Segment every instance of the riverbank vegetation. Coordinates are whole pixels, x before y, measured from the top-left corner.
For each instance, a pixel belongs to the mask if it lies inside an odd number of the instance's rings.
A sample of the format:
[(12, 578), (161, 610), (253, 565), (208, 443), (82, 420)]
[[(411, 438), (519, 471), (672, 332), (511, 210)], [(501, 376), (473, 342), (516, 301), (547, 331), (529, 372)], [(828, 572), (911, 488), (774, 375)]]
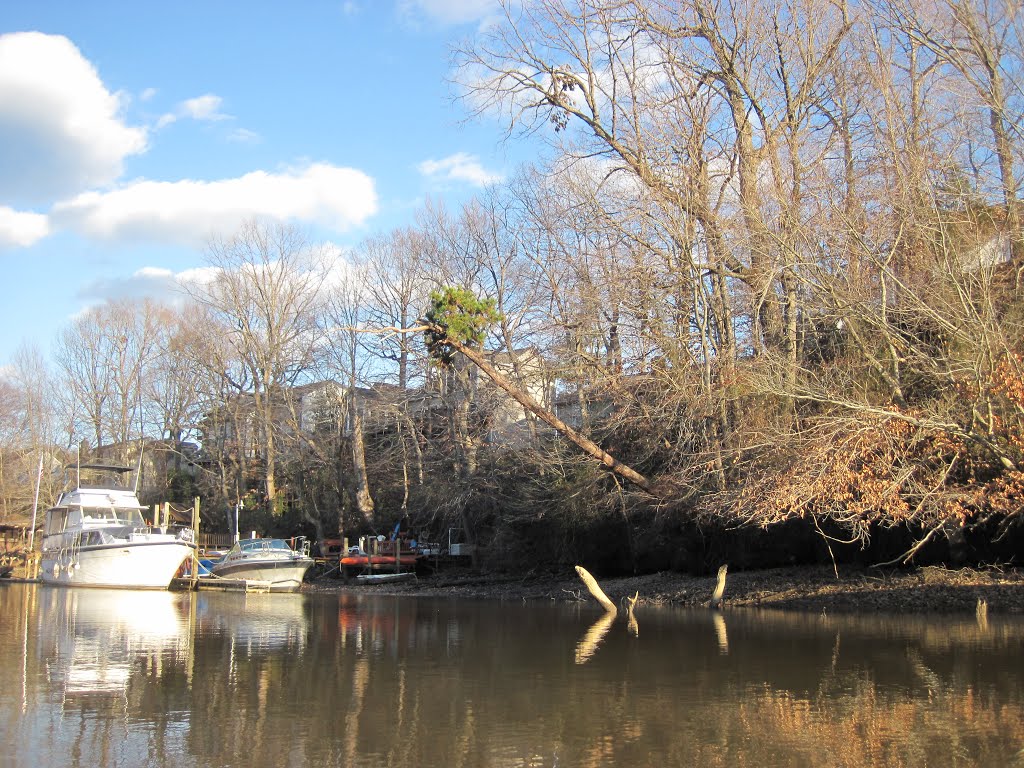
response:
[(477, 566), (516, 570), (580, 563), (602, 573), (765, 567), (800, 563), (929, 564), (1015, 563), (1024, 541), (1024, 359), (1021, 202), (1022, 12), (1016, 2), (839, 2), (542, 0), (528, 4), (503, 3), (505, 13), (455, 52), (457, 87), (478, 118), (505, 120), (512, 136), (545, 146), (536, 163), (454, 211), (428, 202), (409, 226), (375, 235), (344, 255), (285, 225), (256, 221), (207, 247), (208, 271), (184, 285), (187, 300), (175, 306), (112, 301), (74, 320), (56, 343), (53, 365), (25, 349), (0, 381), (0, 515), (25, 520), (32, 506), (41, 454), (43, 503), (54, 494), (70, 447), (134, 463), (147, 437), (146, 492), (154, 498), (203, 499), (206, 530), (242, 527), (325, 539), (400, 528), (444, 546), (451, 538), (472, 547)]

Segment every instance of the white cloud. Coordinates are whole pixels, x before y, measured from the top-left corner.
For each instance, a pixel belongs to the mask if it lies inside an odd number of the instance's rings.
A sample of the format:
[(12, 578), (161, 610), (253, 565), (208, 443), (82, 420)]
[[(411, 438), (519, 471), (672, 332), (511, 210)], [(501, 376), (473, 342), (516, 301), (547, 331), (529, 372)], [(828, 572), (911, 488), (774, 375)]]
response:
[(112, 301), (127, 300), (140, 301), (144, 299), (151, 299), (165, 305), (181, 306), (189, 301), (188, 286), (211, 282), (217, 273), (216, 269), (209, 267), (187, 270), (176, 273), (161, 267), (144, 267), (127, 276), (95, 279), (80, 286), (75, 294), (81, 305), (80, 309), (73, 315), (72, 319), (83, 316), (92, 309)]
[(228, 137), (229, 141), (242, 144), (255, 144), (260, 142), (262, 138), (258, 133), (244, 128), (236, 128)]
[(78, 289), (78, 298), (86, 302), (85, 312), (90, 307), (110, 301), (125, 299), (134, 299), (151, 298), (168, 303), (175, 303), (181, 300), (183, 293), (176, 275), (168, 269), (152, 267), (143, 267), (127, 277), (107, 278), (89, 281)]
[(399, 7), (400, 14), (412, 19), (425, 18), (437, 23), (446, 24), (460, 24), (482, 20), (493, 14), (499, 7), (497, 0), (401, 0)]
[(478, 187), (482, 187), (502, 181), (503, 175), (485, 170), (476, 156), (461, 152), (439, 160), (428, 159), (419, 164), (418, 168), (420, 173), (428, 177), (448, 180), (468, 182)]
[(48, 218), (44, 215), (35, 213), (16, 211), (8, 207), (0, 206), (0, 251), (10, 248), (19, 247), (27, 247), (44, 238), (50, 233)]
[(377, 212), (377, 198), (373, 179), (361, 171), (324, 164), (312, 164), (300, 170), (277, 174), (256, 171), (235, 179), (212, 181), (185, 180), (176, 182), (137, 181), (110, 192), (88, 192), (53, 207), (52, 219), (55, 223), (99, 239), (113, 241), (153, 240), (198, 245), (213, 235), (234, 231), (242, 221), (255, 218), (316, 224), (337, 231), (344, 231), (360, 225)]
[(126, 125), (121, 117), (122, 97), (107, 90), (95, 69), (66, 37), (33, 32), (20, 32), (0, 35), (0, 169), (0, 200), (10, 203), (36, 203), (93, 187), (107, 185), (121, 174), (125, 157), (146, 151), (147, 137), (145, 129)]
[(188, 269), (176, 274), (176, 281), (182, 285), (198, 285), (211, 283), (217, 276), (219, 272), (218, 268), (209, 266)]
[(220, 109), (223, 102), (222, 98), (213, 94), (206, 94), (180, 102), (174, 112), (164, 114), (158, 119), (156, 127), (161, 128), (185, 118), (201, 121), (217, 121), (230, 119), (230, 115), (222, 113)]
[(88, 282), (79, 289), (77, 295), (78, 299), (84, 302), (83, 313), (92, 307), (111, 301), (126, 299), (153, 299), (169, 305), (180, 305), (188, 300), (188, 287), (208, 284), (214, 280), (219, 270), (213, 267), (203, 267), (184, 270), (176, 273), (166, 268), (149, 266), (137, 270), (129, 276), (101, 279)]
[(211, 121), (226, 119), (229, 117), (221, 113), (220, 109), (222, 102), (221, 98), (212, 94), (205, 94), (205, 95), (186, 100), (182, 104), (182, 109), (185, 114), (193, 119)]

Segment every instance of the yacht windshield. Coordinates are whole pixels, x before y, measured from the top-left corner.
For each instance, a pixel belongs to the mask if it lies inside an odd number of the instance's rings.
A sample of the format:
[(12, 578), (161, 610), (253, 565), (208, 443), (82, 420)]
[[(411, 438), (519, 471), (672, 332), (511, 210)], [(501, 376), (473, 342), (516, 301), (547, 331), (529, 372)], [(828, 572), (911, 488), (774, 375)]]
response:
[(135, 527), (145, 527), (145, 522), (139, 509), (132, 509), (108, 507), (83, 508), (83, 520), (85, 524), (116, 525)]
[(270, 550), (292, 551), (286, 541), (279, 539), (253, 539), (251, 540), (244, 540), (239, 542), (239, 547), (242, 552), (250, 552)]

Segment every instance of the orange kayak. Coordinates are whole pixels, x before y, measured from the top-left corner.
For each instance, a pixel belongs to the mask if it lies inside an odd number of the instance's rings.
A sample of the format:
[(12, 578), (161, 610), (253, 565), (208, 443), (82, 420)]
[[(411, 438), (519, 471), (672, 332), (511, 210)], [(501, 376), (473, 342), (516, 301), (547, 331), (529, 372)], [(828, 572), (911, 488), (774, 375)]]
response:
[[(346, 555), (340, 559), (340, 564), (345, 566), (394, 565), (396, 558), (392, 555)], [(419, 556), (410, 554), (404, 554), (399, 556), (399, 564), (412, 566), (416, 564)]]

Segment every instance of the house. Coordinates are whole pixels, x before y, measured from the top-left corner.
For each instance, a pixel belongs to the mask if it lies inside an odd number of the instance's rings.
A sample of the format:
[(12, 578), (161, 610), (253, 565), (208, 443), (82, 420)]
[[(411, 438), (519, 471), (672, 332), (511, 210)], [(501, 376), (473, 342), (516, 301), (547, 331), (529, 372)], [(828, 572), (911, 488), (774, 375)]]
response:
[[(427, 434), (446, 427), (450, 408), (468, 394), (457, 384), (454, 373), (433, 370), (423, 386), (404, 389), (385, 383), (350, 388), (330, 379), (306, 383), (282, 390), (272, 405), (276, 435), (283, 438), (282, 449), (298, 432), (312, 436), (325, 430), (348, 436), (352, 433), (353, 406), (361, 417), (364, 434), (385, 434), (398, 428), (396, 414), (407, 416)], [(236, 457), (242, 463), (259, 461), (261, 457), (261, 430), (255, 413), (256, 401), (252, 394), (241, 394), (208, 413), (201, 424), (202, 442), (205, 454)], [(489, 441), (500, 442), (517, 439), (532, 416), (517, 402), (470, 365), (466, 370), (471, 408)], [(542, 357), (536, 349), (529, 348), (510, 353), (497, 353), (489, 355), (492, 365), (544, 407), (553, 408), (554, 386)]]

